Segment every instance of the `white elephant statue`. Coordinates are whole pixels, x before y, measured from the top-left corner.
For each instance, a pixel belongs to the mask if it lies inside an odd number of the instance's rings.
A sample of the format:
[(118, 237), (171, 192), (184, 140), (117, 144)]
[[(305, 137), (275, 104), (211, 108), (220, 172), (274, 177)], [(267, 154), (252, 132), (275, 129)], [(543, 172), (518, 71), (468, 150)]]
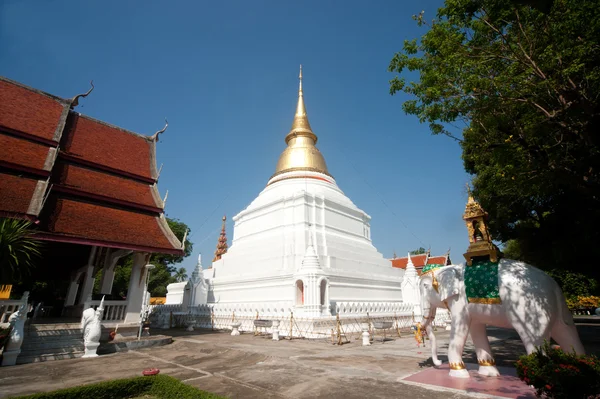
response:
[(584, 354), (584, 350), (561, 289), (551, 277), (539, 269), (519, 261), (501, 259), (498, 263), (486, 262), (476, 263), (472, 266), (458, 265), (426, 267), (420, 278), (421, 305), (423, 310), (423, 326), (430, 337), (433, 363), (438, 367), (442, 363), (437, 356), (437, 347), (431, 324), (434, 319), (438, 307), (447, 308), (451, 315), (451, 327), (448, 357), (451, 377), (469, 378), (469, 374), (462, 359), (462, 354), (469, 331), (476, 350), (480, 375), (495, 376), (499, 375), (486, 332), (486, 325), (516, 329), (529, 355), (551, 337), (566, 351), (574, 350), (578, 354)]

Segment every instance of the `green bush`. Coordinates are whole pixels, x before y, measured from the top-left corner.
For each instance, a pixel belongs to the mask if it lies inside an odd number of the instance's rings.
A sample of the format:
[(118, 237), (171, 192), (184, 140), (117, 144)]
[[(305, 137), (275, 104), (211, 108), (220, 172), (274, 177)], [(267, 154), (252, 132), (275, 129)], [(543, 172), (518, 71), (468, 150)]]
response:
[(522, 356), (516, 364), (518, 377), (526, 383), (535, 387), (538, 396), (544, 395), (549, 398), (562, 399), (585, 399), (600, 394), (600, 359), (592, 355), (578, 355), (573, 352), (569, 353), (553, 347), (546, 341), (541, 347), (537, 348), (535, 352), (529, 355)]
[(223, 399), (223, 397), (210, 393), (206, 392), (180, 382), (174, 378), (166, 375), (160, 376), (161, 375), (155, 377), (155, 381), (149, 394), (154, 395), (162, 399)]
[(89, 399), (125, 399), (147, 394), (153, 395), (163, 399), (222, 399), (222, 397), (206, 392), (184, 384), (176, 379), (165, 375), (155, 375), (157, 376), (136, 377), (132, 378), (109, 381), (54, 391), (46, 393), (42, 393), (19, 397), (14, 399), (78, 399), (82, 398)]

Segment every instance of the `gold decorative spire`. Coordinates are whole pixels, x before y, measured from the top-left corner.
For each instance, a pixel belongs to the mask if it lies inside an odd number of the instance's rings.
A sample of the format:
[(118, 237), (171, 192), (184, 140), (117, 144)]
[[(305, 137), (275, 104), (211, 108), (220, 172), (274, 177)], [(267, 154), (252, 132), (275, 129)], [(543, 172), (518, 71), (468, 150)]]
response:
[(228, 248), (227, 242), (226, 231), (226, 216), (224, 215), (222, 219), (222, 227), (215, 252), (215, 257), (214, 255), (213, 262), (214, 262), (220, 259), (221, 259), (222, 255), (226, 253)]
[(302, 66), (300, 66), (299, 82), (298, 101), (296, 111), (290, 132), (286, 135), (285, 141), (288, 146), (281, 155), (277, 164), (275, 175), (290, 171), (305, 170), (323, 173), (329, 175), (324, 157), (315, 146), (318, 140), (309, 123), (303, 96), (302, 75)]
[(487, 258), (493, 262), (496, 262), (503, 255), (493, 242), (487, 226), (487, 220), (488, 214), (474, 198), (468, 184), (467, 183), (468, 199), (463, 217), (465, 221), (468, 231), (470, 244), (464, 256), (469, 266), (472, 265), (473, 258)]

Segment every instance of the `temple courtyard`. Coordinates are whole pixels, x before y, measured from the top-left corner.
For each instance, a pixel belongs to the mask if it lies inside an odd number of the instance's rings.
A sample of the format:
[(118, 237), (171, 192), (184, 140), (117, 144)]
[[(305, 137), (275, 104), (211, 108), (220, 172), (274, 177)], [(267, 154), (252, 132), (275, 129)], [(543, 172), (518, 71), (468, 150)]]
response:
[[(431, 367), (429, 341), (426, 348), (417, 347), (414, 336), (408, 334), (382, 342), (382, 336), (378, 336), (371, 346), (363, 347), (359, 339), (338, 347), (324, 340), (290, 340), (272, 341), (269, 336), (258, 336), (248, 333), (235, 337), (225, 332), (168, 330), (174, 341), (169, 345), (101, 356), (93, 359), (73, 359), (29, 364), (3, 368), (0, 377), (0, 398), (47, 391), (108, 380), (137, 376), (146, 368), (159, 368), (161, 373), (169, 375), (198, 388), (231, 398), (362, 398), (366, 397), (449, 398), (486, 397), (534, 398), (533, 392), (511, 375), (513, 362), (525, 351), (517, 335), (511, 330), (488, 328), (488, 335), (503, 377), (482, 379), (471, 372), (471, 380), (449, 379), (447, 368), (435, 369)], [(578, 330), (588, 353), (600, 354), (600, 325), (579, 321)], [(448, 361), (445, 357), (449, 332), (438, 329), (437, 335), (442, 359)], [(473, 347), (469, 339), (465, 352), (465, 362), (476, 364)]]

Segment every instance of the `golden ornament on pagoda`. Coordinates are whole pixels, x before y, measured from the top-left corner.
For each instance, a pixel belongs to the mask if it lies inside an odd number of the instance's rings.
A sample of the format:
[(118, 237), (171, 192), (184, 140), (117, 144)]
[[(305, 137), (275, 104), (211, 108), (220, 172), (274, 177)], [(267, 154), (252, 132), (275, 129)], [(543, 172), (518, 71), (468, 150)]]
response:
[(295, 171), (309, 171), (321, 173), (330, 176), (325, 160), (323, 156), (316, 146), (318, 138), (311, 128), (308, 118), (304, 101), (302, 83), (302, 68), (300, 65), (298, 100), (297, 107), (292, 126), (290, 132), (286, 135), (285, 140), (287, 147), (280, 156), (275, 173), (272, 177), (276, 176), (283, 173)]
[(213, 262), (217, 261), (217, 260), (221, 259), (222, 255), (226, 253), (228, 248), (226, 233), (226, 216), (224, 215), (222, 219), (222, 227), (220, 235), (218, 240), (214, 258), (213, 257)]
[(487, 258), (493, 262), (497, 262), (502, 254), (493, 242), (487, 226), (487, 220), (488, 214), (474, 198), (468, 184), (467, 183), (468, 199), (463, 217), (465, 221), (468, 231), (470, 244), (464, 256), (468, 265), (471, 266), (474, 258)]

